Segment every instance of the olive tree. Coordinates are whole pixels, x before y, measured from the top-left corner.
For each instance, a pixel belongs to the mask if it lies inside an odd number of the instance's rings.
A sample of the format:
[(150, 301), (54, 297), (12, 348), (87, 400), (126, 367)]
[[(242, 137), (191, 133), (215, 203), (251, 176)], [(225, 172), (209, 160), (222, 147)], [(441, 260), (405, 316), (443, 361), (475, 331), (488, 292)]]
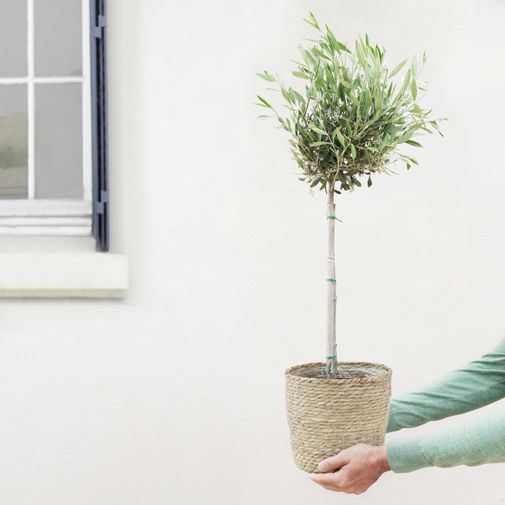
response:
[(318, 36), (310, 48), (300, 47), (301, 59), (291, 73), (301, 85), (289, 86), (278, 76), (266, 71), (256, 74), (270, 84), (268, 90), (280, 92), (280, 106), (258, 94), (258, 105), (270, 111), (271, 115), (263, 115), (259, 118), (275, 117), (282, 129), (289, 133), (289, 141), (292, 153), (301, 171), (299, 179), (327, 194), (328, 243), (327, 276), (327, 343), (326, 370), (329, 377), (339, 377), (339, 371), (336, 352), (336, 328), (335, 219), (335, 195), (358, 188), (364, 184), (371, 186), (376, 173), (393, 173), (392, 167), (400, 161), (408, 169), (419, 163), (411, 154), (402, 151), (403, 146), (423, 147), (415, 138), (424, 133), (440, 132), (437, 120), (431, 117), (431, 110), (422, 107), (418, 102), (425, 86), (418, 80), (421, 68), (426, 59), (425, 55), (401, 62), (391, 70), (386, 65), (384, 48), (371, 43), (368, 36), (358, 38), (351, 48), (337, 39), (329, 26), (321, 27), (312, 13), (304, 20), (313, 27)]

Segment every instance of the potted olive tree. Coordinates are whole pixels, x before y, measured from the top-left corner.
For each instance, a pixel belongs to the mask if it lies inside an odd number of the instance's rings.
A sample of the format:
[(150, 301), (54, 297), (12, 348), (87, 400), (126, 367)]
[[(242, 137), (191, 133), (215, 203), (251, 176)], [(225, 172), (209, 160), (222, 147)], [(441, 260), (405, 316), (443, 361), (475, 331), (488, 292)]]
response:
[(287, 412), (295, 463), (303, 470), (315, 472), (319, 461), (351, 445), (362, 442), (378, 445), (384, 442), (390, 398), (391, 370), (384, 365), (358, 362), (340, 363), (337, 359), (335, 322), (336, 318), (335, 229), (335, 200), (343, 191), (351, 191), (364, 185), (371, 186), (375, 174), (392, 172), (393, 164), (402, 163), (408, 169), (418, 164), (415, 158), (401, 150), (405, 146), (422, 147), (415, 138), (420, 134), (439, 131), (437, 121), (431, 117), (431, 112), (418, 104), (419, 95), (424, 89), (418, 78), (425, 56), (413, 58), (410, 63), (405, 60), (391, 70), (386, 66), (384, 49), (370, 43), (368, 36), (357, 40), (352, 48), (337, 40), (328, 25), (322, 28), (312, 13), (306, 20), (317, 32), (317, 38), (311, 48), (300, 47), (302, 59), (291, 74), (299, 79), (300, 86), (288, 86), (277, 76), (267, 71), (257, 74), (271, 85), (268, 89), (280, 92), (277, 102), (258, 95), (259, 105), (271, 113), (263, 117), (274, 117), (282, 129), (289, 133), (292, 153), (301, 171), (300, 180), (326, 193), (328, 229), (327, 286), (327, 326), (325, 362), (304, 364), (289, 368), (286, 373)]

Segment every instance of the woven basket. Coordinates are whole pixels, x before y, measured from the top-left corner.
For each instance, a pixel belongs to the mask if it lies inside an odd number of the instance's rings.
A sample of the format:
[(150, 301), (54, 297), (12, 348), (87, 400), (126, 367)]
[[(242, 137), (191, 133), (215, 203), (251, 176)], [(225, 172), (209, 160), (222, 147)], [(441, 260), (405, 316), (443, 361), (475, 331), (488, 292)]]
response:
[(377, 445), (383, 444), (388, 420), (389, 406), (391, 391), (391, 369), (381, 364), (358, 362), (347, 362), (338, 364), (350, 371), (357, 368), (365, 368), (374, 370), (376, 375), (334, 380), (312, 377), (325, 368), (323, 363), (312, 363), (295, 366), (286, 370), (286, 397), (288, 422), (290, 430), (292, 452), (296, 465), (301, 469), (308, 472), (318, 472), (317, 464), (322, 460), (358, 443)]

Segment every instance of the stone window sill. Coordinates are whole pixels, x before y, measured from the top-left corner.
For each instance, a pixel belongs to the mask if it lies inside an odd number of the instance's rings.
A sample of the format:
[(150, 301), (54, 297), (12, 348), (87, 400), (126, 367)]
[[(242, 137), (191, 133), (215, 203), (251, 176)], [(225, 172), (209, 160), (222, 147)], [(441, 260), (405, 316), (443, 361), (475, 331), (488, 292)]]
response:
[(126, 295), (128, 288), (128, 259), (126, 255), (74, 250), (59, 252), (46, 250), (41, 252), (6, 252), (0, 253), (0, 298), (121, 298)]

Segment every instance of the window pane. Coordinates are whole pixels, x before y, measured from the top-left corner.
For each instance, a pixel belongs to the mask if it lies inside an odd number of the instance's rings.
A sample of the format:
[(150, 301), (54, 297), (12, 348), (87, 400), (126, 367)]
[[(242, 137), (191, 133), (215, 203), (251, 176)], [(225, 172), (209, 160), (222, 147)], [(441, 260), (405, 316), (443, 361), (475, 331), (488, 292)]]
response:
[(27, 75), (27, 2), (23, 0), (0, 0), (0, 77), (18, 77)]
[(37, 84), (35, 91), (35, 198), (82, 198), (83, 194), (82, 173), (82, 99), (81, 84)]
[(35, 76), (80, 76), (82, 72), (82, 23), (81, 19), (82, 13), (81, 0), (36, 0), (34, 9), (35, 72)]
[(0, 85), (0, 198), (4, 199), (13, 198), (27, 198), (27, 144), (27, 90), (26, 85)]

